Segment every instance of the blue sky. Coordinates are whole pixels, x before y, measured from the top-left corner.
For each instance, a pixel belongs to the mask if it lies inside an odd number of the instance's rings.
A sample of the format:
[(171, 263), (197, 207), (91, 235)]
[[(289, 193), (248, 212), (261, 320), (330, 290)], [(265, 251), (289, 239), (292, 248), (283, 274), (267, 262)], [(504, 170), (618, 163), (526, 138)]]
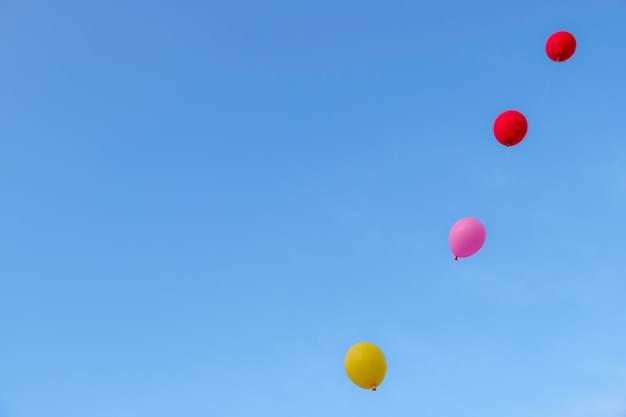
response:
[[(333, 1), (35, 1), (1, 0), (0, 11), (0, 417), (386, 416), (623, 417), (626, 413), (626, 283), (624, 269), (626, 193), (626, 3), (618, 0), (497, 2)], [(376, 394), (355, 387), (344, 374), (343, 357), (353, 343), (365, 340), (379, 345), (388, 359), (387, 377)], [(446, 242), (451, 225), (465, 215), (480, 218), (487, 230), (486, 245), (475, 256), (455, 262)], [(507, 150), (492, 136), (493, 119), (506, 109), (518, 109), (528, 117), (529, 133), (521, 144)], [(579, 47), (570, 61), (556, 64), (544, 55), (545, 39), (559, 29), (574, 33)]]

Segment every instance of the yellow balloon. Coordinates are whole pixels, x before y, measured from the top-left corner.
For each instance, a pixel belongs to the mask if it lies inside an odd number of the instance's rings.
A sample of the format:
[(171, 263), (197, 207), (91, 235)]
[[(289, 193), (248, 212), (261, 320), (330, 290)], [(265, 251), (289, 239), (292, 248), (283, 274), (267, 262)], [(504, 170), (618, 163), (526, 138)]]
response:
[(351, 347), (346, 354), (344, 362), (345, 369), (350, 380), (355, 384), (361, 388), (375, 390), (382, 382), (385, 376), (386, 370), (386, 361), (383, 352), (374, 344), (367, 342), (359, 342)]

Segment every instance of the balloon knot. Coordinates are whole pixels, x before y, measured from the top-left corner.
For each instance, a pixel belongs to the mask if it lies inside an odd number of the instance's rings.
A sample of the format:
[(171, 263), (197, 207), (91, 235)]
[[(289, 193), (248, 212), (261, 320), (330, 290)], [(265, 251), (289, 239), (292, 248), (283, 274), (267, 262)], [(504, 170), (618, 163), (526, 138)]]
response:
[(377, 389), (376, 385), (372, 385), (371, 389), (372, 391), (376, 391)]
[(458, 261), (458, 256), (455, 256), (454, 259), (456, 261)]

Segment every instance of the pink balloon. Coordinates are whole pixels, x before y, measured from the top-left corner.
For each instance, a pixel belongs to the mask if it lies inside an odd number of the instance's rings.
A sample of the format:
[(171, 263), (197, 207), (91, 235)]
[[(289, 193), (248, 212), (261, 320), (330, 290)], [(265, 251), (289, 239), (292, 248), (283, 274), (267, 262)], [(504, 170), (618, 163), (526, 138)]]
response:
[(479, 220), (469, 217), (458, 220), (452, 227), (449, 236), (449, 244), (452, 251), (455, 256), (455, 261), (459, 258), (468, 257), (479, 251), (483, 246), (486, 239), (486, 231), (483, 225)]

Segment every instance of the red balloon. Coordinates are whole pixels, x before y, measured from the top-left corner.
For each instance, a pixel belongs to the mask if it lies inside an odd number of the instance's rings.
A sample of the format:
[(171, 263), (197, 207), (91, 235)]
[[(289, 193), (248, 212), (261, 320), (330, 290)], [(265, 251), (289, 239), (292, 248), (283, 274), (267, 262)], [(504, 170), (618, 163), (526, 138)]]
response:
[(568, 60), (574, 53), (576, 49), (576, 39), (571, 33), (564, 31), (560, 31), (551, 35), (546, 42), (546, 52), (549, 58), (554, 61), (561, 62)]
[(495, 120), (493, 128), (494, 134), (497, 140), (502, 144), (506, 146), (513, 146), (521, 142), (524, 138), (528, 129), (528, 124), (524, 115), (517, 111), (511, 109), (500, 114)]

